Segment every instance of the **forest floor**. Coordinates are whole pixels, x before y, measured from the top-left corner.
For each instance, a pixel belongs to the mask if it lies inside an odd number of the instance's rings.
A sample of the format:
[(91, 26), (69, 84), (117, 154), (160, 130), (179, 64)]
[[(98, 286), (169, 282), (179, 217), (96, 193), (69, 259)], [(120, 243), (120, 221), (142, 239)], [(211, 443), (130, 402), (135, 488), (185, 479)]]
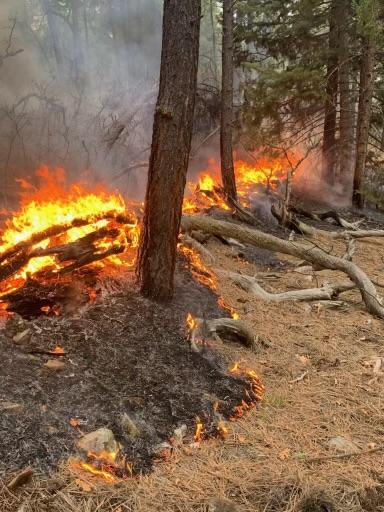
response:
[[(282, 303), (268, 304), (254, 298), (225, 279), (218, 279), (219, 294), (250, 324), (263, 341), (252, 351), (236, 344), (215, 342), (215, 348), (225, 358), (255, 369), (262, 378), (266, 391), (264, 403), (236, 422), (230, 423), (230, 433), (225, 441), (210, 440), (192, 448), (188, 445), (183, 446), (167, 461), (156, 465), (152, 474), (114, 486), (82, 490), (64, 465), (56, 476), (36, 478), (32, 483), (12, 493), (4, 486), (0, 487), (0, 512), (168, 512), (231, 512), (295, 512), (371, 512), (384, 510), (384, 415), (381, 372), (374, 373), (373, 366), (377, 358), (384, 357), (384, 322), (369, 315), (356, 290), (342, 295), (345, 306), (337, 309), (328, 309), (315, 303)], [(264, 286), (270, 291), (283, 291), (316, 286), (328, 280), (333, 282), (343, 280), (337, 273), (325, 271), (311, 275), (303, 275), (293, 268), (293, 259), (287, 256), (274, 257), (271, 269), (267, 258), (262, 265), (240, 258), (234, 250), (215, 241), (209, 241), (208, 246), (222, 267), (247, 273), (266, 272)], [(384, 269), (384, 238), (358, 241), (354, 260), (372, 277), (379, 278)], [(341, 437), (355, 444), (357, 454), (339, 458), (329, 442), (336, 437)], [(333, 253), (343, 254), (345, 246), (332, 240)], [(332, 245), (324, 240), (317, 240), (323, 247)], [(3, 482), (11, 476), (3, 473)]]

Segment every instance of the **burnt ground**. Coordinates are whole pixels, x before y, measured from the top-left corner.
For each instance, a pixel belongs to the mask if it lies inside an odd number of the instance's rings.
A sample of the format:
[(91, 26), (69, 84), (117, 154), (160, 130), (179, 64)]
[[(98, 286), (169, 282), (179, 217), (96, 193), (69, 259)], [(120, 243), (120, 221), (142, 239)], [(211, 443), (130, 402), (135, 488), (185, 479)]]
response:
[[(15, 316), (2, 330), (0, 336), (0, 469), (8, 470), (19, 469), (29, 465), (45, 472), (56, 468), (59, 462), (74, 454), (76, 441), (80, 436), (80, 431), (87, 433), (102, 427), (110, 428), (123, 447), (123, 451), (136, 473), (148, 472), (156, 455), (156, 447), (170, 437), (175, 429), (186, 423), (191, 440), (197, 415), (214, 431), (213, 403), (219, 400), (222, 416), (230, 416), (235, 406), (241, 402), (247, 383), (242, 379), (231, 376), (226, 372), (231, 361), (226, 361), (208, 348), (203, 355), (197, 354), (190, 349), (185, 321), (187, 313), (191, 312), (196, 316), (226, 316), (217, 308), (217, 297), (209, 290), (195, 281), (183, 263), (179, 263), (174, 303), (168, 307), (152, 303), (139, 295), (129, 279), (118, 290), (101, 297), (76, 315), (44, 316), (19, 322)], [(137, 437), (131, 437), (120, 421), (127, 413), (141, 432)], [(67, 354), (61, 358), (37, 352), (52, 349), (59, 344)], [(28, 328), (32, 334), (19, 346), (13, 339), (15, 334)], [(63, 369), (49, 369), (44, 364), (53, 359), (64, 362)], [(76, 419), (79, 424), (78, 429), (71, 426), (70, 419)]]

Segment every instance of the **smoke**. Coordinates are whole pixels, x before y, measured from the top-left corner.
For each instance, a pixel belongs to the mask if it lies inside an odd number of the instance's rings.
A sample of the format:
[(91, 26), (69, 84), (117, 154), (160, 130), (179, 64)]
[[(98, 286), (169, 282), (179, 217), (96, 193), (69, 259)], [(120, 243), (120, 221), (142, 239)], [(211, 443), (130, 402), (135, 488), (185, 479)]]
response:
[(3, 203), (9, 202), (15, 188), (15, 177), (30, 176), (41, 163), (65, 168), (70, 179), (75, 179), (84, 171), (88, 171), (88, 180), (102, 180), (130, 195), (137, 194), (142, 188), (144, 166), (131, 170), (132, 164), (147, 160), (150, 143), (161, 51), (162, 3), (158, 0), (113, 0), (96, 2), (73, 0), (62, 2), (55, 0), (2, 0), (0, 6), (0, 56), (22, 51), (3, 60), (0, 77), (0, 170), (4, 186)]

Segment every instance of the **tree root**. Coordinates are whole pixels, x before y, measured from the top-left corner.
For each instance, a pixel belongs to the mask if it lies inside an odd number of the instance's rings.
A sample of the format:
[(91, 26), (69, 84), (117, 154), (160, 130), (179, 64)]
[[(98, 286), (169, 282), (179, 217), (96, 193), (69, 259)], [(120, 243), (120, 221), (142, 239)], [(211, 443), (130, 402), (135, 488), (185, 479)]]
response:
[(357, 287), (354, 283), (344, 283), (327, 284), (320, 288), (315, 288), (295, 290), (286, 292), (276, 293), (272, 293), (268, 292), (260, 286), (255, 278), (250, 276), (245, 275), (220, 269), (214, 269), (214, 272), (219, 275), (230, 278), (237, 286), (246, 291), (267, 302), (301, 301), (331, 300), (337, 298), (339, 294)]
[(261, 248), (290, 255), (320, 267), (343, 272), (355, 283), (359, 290), (369, 312), (381, 318), (384, 318), (384, 308), (381, 300), (374, 285), (367, 275), (354, 263), (345, 259), (328, 254), (322, 249), (311, 244), (283, 240), (269, 234), (264, 233), (258, 230), (236, 225), (229, 222), (215, 220), (208, 217), (196, 215), (197, 216), (183, 216), (182, 221), (182, 227), (184, 231), (201, 230), (216, 236), (220, 235), (236, 239), (242, 242)]
[(194, 350), (200, 352), (199, 345), (199, 339), (202, 339), (217, 336), (226, 340), (238, 342), (248, 348), (252, 348), (255, 343), (255, 336), (249, 325), (244, 320), (236, 320), (229, 318), (223, 318), (206, 320), (197, 318), (195, 321), (195, 326), (191, 334), (191, 345)]

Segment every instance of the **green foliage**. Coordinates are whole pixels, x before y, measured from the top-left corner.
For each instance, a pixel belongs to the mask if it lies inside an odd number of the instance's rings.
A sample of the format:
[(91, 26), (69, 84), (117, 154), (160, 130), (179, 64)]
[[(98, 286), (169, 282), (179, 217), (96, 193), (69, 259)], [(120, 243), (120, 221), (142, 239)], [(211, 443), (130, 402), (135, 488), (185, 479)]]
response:
[(244, 73), (244, 94), (243, 119), (245, 130), (250, 138), (279, 141), (287, 131), (294, 132), (305, 126), (323, 107), (327, 55), (327, 25), (328, 9), (320, 0), (264, 0), (258, 1), (239, 1), (237, 12), (236, 38), (238, 43), (238, 63)]

